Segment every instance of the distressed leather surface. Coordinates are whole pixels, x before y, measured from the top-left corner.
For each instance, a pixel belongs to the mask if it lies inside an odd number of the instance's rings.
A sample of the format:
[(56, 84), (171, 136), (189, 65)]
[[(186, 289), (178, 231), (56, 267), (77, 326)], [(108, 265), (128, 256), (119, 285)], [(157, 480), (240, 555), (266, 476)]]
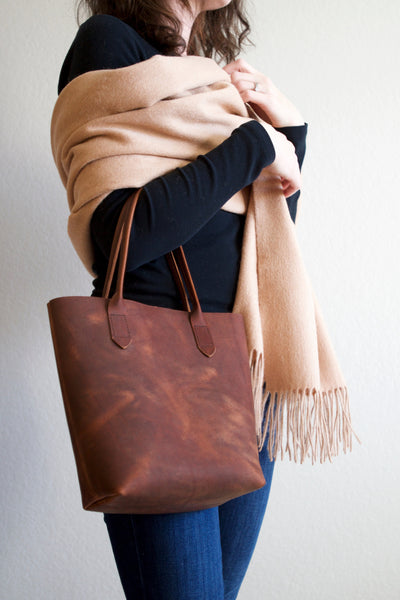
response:
[(211, 359), (199, 352), (194, 339), (187, 312), (155, 307), (125, 300), (126, 319), (133, 340), (124, 350), (111, 341), (107, 313), (107, 299), (91, 297), (63, 297), (50, 301), (48, 307), (55, 351), (67, 418), (75, 455), (84, 508), (103, 512), (160, 513), (196, 510), (218, 505), (230, 499), (261, 487), (265, 483), (258, 460), (248, 358), (242, 319), (239, 314), (208, 313), (204, 315), (212, 333), (216, 349)]

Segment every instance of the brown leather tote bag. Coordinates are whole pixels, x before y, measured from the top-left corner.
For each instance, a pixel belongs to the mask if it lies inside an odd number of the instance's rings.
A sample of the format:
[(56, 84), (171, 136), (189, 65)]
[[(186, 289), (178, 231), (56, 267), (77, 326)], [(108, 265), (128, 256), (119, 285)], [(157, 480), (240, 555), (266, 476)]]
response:
[[(233, 498), (260, 488), (265, 482), (260, 466), (256, 440), (253, 401), (244, 326), (241, 315), (228, 313), (202, 313), (182, 248), (169, 255), (169, 264), (184, 302), (185, 310), (176, 310), (148, 305), (122, 298), (131, 224), (140, 190), (125, 203), (115, 233), (103, 297), (63, 297), (50, 300), (48, 309), (54, 348), (66, 415), (74, 452), (84, 509), (109, 513), (166, 513), (199, 510), (219, 505)], [(117, 261), (118, 271), (115, 294), (109, 297)]]

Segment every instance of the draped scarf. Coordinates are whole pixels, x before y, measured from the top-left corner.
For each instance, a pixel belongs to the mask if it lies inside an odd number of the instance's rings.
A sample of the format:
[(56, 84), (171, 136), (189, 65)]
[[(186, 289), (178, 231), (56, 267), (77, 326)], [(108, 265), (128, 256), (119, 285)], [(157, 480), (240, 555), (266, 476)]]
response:
[[(87, 72), (71, 81), (61, 92), (54, 107), (51, 125), (51, 140), (53, 155), (67, 194), (70, 212), (68, 230), (72, 243), (87, 269), (91, 272), (93, 257), (90, 235), (90, 220), (96, 208), (109, 193), (120, 188), (137, 188), (177, 167), (181, 167), (220, 144), (240, 125), (254, 117), (231, 82), (228, 74), (211, 59), (196, 56), (170, 57), (157, 55), (138, 64), (116, 69)], [(233, 196), (221, 209), (246, 215), (239, 276), (233, 311), (244, 316), (254, 397), (257, 433), (260, 449), (268, 436), (268, 448), (271, 459), (286, 454), (296, 462), (302, 462), (308, 457), (321, 462), (353, 447), (348, 392), (306, 271), (279, 178), (273, 168), (267, 167), (263, 172), (263, 178)], [(259, 120), (267, 130), (271, 126)]]

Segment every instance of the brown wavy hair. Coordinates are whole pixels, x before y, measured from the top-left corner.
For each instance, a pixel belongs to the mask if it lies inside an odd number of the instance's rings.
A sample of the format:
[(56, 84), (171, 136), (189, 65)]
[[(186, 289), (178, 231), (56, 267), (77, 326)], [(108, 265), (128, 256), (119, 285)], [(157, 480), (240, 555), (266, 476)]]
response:
[[(160, 52), (166, 55), (180, 55), (186, 50), (186, 44), (180, 34), (180, 22), (169, 8), (165, 6), (165, 0), (79, 0), (77, 6), (77, 20), (79, 25), (82, 10), (89, 15), (107, 14), (117, 17), (131, 26)], [(238, 56), (244, 44), (252, 44), (248, 37), (250, 33), (250, 26), (244, 8), (244, 0), (233, 0), (226, 6), (219, 9), (202, 12), (195, 20), (187, 49), (187, 54), (202, 55), (214, 59), (218, 62), (225, 61), (229, 63)], [(186, 8), (190, 9), (190, 0), (179, 0)]]

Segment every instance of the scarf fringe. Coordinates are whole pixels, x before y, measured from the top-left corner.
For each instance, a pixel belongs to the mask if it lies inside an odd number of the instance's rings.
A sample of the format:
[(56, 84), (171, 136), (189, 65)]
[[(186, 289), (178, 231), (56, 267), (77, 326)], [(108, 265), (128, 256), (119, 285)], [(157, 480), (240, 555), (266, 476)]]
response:
[(251, 363), (251, 370), (255, 408), (257, 437), (260, 451), (267, 439), (268, 452), (271, 459), (284, 458), (285, 452), (293, 462), (303, 463), (306, 458), (311, 458), (312, 465), (318, 461), (322, 463), (338, 455), (341, 447), (344, 453), (352, 450), (352, 434), (361, 443), (352, 428), (347, 387), (340, 387), (327, 391), (312, 389), (296, 390), (280, 392), (264, 389), (263, 380), (263, 358), (259, 355)]

